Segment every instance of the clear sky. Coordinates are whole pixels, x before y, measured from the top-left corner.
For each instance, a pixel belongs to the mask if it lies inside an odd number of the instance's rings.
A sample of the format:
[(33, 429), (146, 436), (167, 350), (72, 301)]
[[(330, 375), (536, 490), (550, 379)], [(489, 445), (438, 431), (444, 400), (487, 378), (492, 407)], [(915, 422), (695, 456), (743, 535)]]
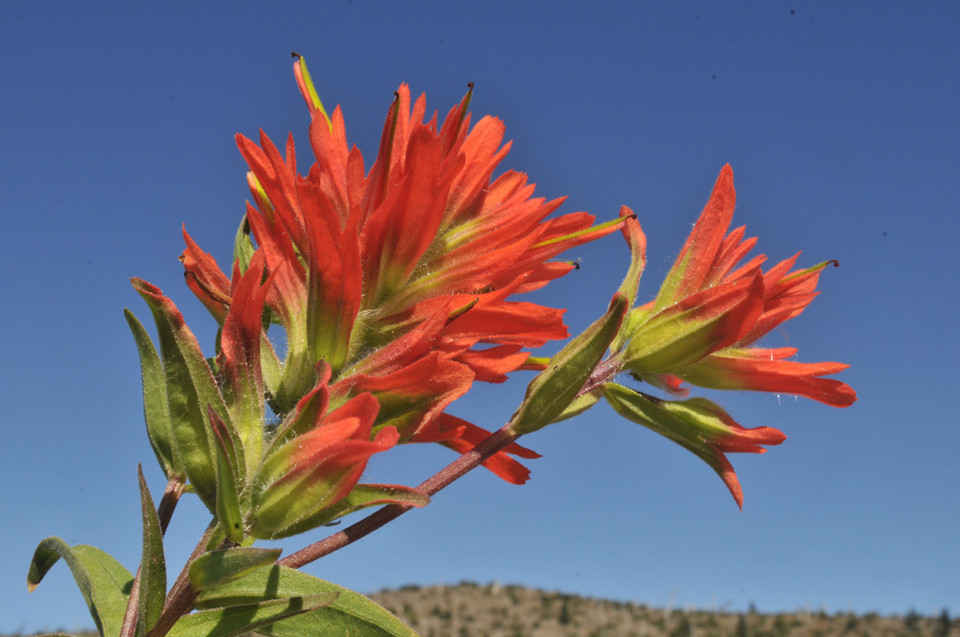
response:
[[(48, 535), (102, 547), (134, 571), (139, 555), (138, 461), (156, 494), (164, 487), (143, 428), (138, 358), (121, 312), (127, 306), (148, 323), (150, 314), (127, 280), (138, 275), (158, 285), (179, 304), (204, 346), (211, 349), (215, 324), (182, 283), (180, 224), (225, 264), (248, 192), (234, 134), (306, 137), (308, 115), (293, 80), (290, 50), (304, 54), (326, 105), (342, 104), (350, 140), (371, 160), (394, 89), (405, 81), (443, 115), (474, 81), (473, 113), (501, 116), (515, 145), (502, 167), (527, 171), (543, 197), (569, 196), (563, 211), (587, 210), (610, 219), (624, 203), (636, 209), (651, 244), (641, 295), (653, 295), (726, 161), (733, 165), (739, 197), (735, 219), (774, 261), (803, 250), (800, 265), (839, 259), (821, 278), (822, 294), (802, 317), (775, 331), (767, 343), (798, 346), (800, 361), (840, 360), (853, 366), (840, 376), (859, 392), (859, 402), (845, 411), (786, 396), (732, 393), (715, 396), (744, 426), (775, 425), (790, 439), (763, 456), (733, 456), (746, 498), (742, 513), (712, 471), (690, 453), (615, 415), (606, 405), (525, 439), (545, 457), (531, 462), (532, 481), (515, 488), (480, 470), (378, 533), (308, 568), (311, 573), (366, 592), (406, 584), (498, 581), (649, 604), (722, 609), (810, 609), (960, 614), (960, 432), (956, 399), (958, 344), (957, 192), (960, 167), (960, 11), (956, 3), (565, 3), (561, 2), (375, 3), (359, 1), (327, 3), (48, 3), (0, 3), (0, 209), (5, 247), (0, 253), (0, 286), (5, 296), (0, 343), (0, 499), (4, 513), (0, 559), (0, 632), (92, 626), (66, 565), (58, 564), (34, 594), (25, 590), (26, 567), (37, 542)], [(628, 265), (627, 247), (618, 235), (574, 251), (583, 267), (538, 297), (543, 303), (569, 307), (567, 322), (578, 331), (602, 312)], [(367, 473), (370, 481), (416, 484), (454, 457), (440, 447), (406, 449), (374, 459)], [(451, 411), (493, 429), (512, 413), (530, 375), (518, 374), (514, 382), (478, 391)], [(208, 520), (204, 508), (187, 498), (169, 529), (168, 563), (177, 571)]]

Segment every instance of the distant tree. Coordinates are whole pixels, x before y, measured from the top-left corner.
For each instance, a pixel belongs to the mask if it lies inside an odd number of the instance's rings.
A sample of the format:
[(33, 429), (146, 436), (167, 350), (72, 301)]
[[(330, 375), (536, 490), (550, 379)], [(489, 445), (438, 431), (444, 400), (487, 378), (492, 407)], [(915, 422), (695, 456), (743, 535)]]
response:
[(844, 632), (852, 632), (856, 630), (860, 623), (860, 619), (856, 615), (851, 613), (847, 617)]
[(933, 637), (949, 637), (952, 624), (948, 610), (944, 608), (939, 616), (933, 633)]
[(736, 632), (736, 637), (749, 637), (749, 634), (745, 617), (742, 613), (738, 617)]
[(911, 633), (920, 631), (922, 616), (913, 609), (911, 609), (904, 618), (904, 628)]
[(569, 605), (569, 597), (564, 596), (559, 617), (558, 618), (558, 622), (562, 625), (568, 625), (571, 620), (571, 615)]
[(685, 614), (680, 614), (679, 620), (674, 628), (670, 633), (670, 637), (690, 637), (692, 633), (691, 623)]
[(774, 634), (780, 637), (785, 637), (790, 631), (790, 625), (785, 615), (781, 614), (777, 614), (775, 617), (773, 626)]

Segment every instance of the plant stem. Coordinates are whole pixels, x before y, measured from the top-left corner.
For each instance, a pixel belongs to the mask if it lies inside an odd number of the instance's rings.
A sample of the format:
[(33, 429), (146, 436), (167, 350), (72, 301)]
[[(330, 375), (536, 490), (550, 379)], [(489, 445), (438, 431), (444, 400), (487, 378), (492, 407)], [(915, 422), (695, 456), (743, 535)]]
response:
[[(413, 507), (406, 505), (388, 505), (347, 528), (278, 561), (281, 566), (297, 568), (316, 560), (365, 536), (395, 519)], [(518, 436), (505, 426), (482, 441), (475, 447), (418, 486), (418, 490), (432, 496), (516, 440)], [(188, 575), (189, 567), (193, 560), (204, 552), (215, 527), (215, 521), (207, 530), (194, 550), (168, 594), (163, 611), (156, 625), (149, 632), (147, 637), (164, 637), (180, 617), (189, 612), (199, 593), (190, 583)]]
[[(365, 518), (339, 532), (289, 555), (277, 562), (281, 565), (292, 568), (298, 568), (338, 550), (378, 529), (414, 507), (410, 505), (391, 504), (376, 511)], [(484, 461), (516, 440), (519, 436), (508, 430), (508, 425), (482, 440), (478, 445), (418, 486), (418, 490), (432, 496), (478, 466)]]
[(161, 534), (165, 534), (167, 528), (171, 519), (177, 504), (186, 487), (186, 479), (182, 476), (174, 476), (168, 482), (158, 508), (158, 515), (160, 523)]

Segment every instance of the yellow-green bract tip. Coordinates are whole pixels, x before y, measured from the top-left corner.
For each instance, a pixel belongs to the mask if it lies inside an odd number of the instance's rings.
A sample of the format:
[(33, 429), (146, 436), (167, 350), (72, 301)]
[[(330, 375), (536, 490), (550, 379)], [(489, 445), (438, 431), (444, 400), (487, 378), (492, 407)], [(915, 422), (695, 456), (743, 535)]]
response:
[(297, 59), (294, 65), (295, 73), (300, 90), (309, 107), (320, 112), (329, 124), (329, 117), (326, 112), (313, 83), (306, 64), (304, 58), (294, 53)]

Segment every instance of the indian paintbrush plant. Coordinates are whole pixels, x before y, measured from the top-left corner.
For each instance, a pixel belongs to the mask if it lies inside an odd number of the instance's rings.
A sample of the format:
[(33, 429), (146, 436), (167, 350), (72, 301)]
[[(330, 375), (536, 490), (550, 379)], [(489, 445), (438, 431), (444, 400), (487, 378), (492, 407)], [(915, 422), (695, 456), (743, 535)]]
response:
[[(645, 265), (646, 239), (636, 215), (627, 207), (606, 223), (582, 212), (553, 215), (563, 201), (538, 198), (523, 172), (494, 173), (509, 150), (502, 121), (488, 116), (473, 122), (468, 109), (473, 87), (439, 124), (435, 115), (425, 123), (426, 102), (401, 84), (389, 108), (377, 155), (368, 169), (360, 150), (348, 147), (343, 113), (324, 109), (302, 58), (297, 57), (293, 72), (310, 114), (309, 141), (316, 161), (299, 172), (292, 135), (282, 151), (262, 132), (256, 141), (237, 135), (251, 195), (234, 240), (234, 259), (226, 271), (183, 230), (185, 282), (219, 325), (213, 356), (208, 359), (175, 304), (161, 290), (140, 278), (131, 281), (153, 316), (157, 342), (130, 310), (125, 314), (141, 359), (144, 411), (148, 438), (169, 484), (156, 506), (140, 472), (143, 559), (135, 575), (101, 550), (48, 537), (36, 549), (27, 579), (32, 590), (61, 557), (71, 570), (101, 634), (120, 637), (227, 636), (254, 630), (279, 637), (331, 634), (413, 635), (413, 631), (372, 600), (297, 570), (416, 508), (465, 473), (481, 465), (509, 483), (523, 484), (530, 474), (520, 460), (539, 457), (517, 439), (607, 401), (617, 413), (688, 448), (718, 473), (740, 507), (744, 496), (726, 453), (761, 452), (786, 438), (772, 427), (744, 428), (716, 403), (688, 395), (688, 386), (796, 394), (842, 408), (857, 400), (852, 388), (833, 378), (846, 364), (795, 362), (793, 348), (764, 349), (753, 345), (770, 330), (801, 313), (814, 297), (819, 276), (829, 262), (794, 270), (797, 255), (766, 269), (763, 255), (746, 259), (756, 243), (740, 228), (729, 231), (735, 204), (732, 168), (723, 166), (707, 204), (654, 299), (638, 306), (637, 287)], [(566, 250), (620, 232), (633, 258), (625, 278), (602, 316), (550, 358), (535, 357), (531, 350), (569, 336), (560, 310), (519, 299), (575, 269), (574, 263), (554, 259)], [(500, 383), (516, 370), (539, 370), (509, 423), (492, 433), (447, 411), (475, 382)], [(458, 455), (452, 463), (416, 487), (360, 482), (369, 459), (403, 444), (440, 443)], [(194, 493), (211, 513), (211, 523), (177, 578), (168, 587), (162, 537), (181, 496)], [(378, 509), (352, 525), (281, 559), (280, 550), (255, 547), (254, 542), (300, 535), (370, 506)]]

